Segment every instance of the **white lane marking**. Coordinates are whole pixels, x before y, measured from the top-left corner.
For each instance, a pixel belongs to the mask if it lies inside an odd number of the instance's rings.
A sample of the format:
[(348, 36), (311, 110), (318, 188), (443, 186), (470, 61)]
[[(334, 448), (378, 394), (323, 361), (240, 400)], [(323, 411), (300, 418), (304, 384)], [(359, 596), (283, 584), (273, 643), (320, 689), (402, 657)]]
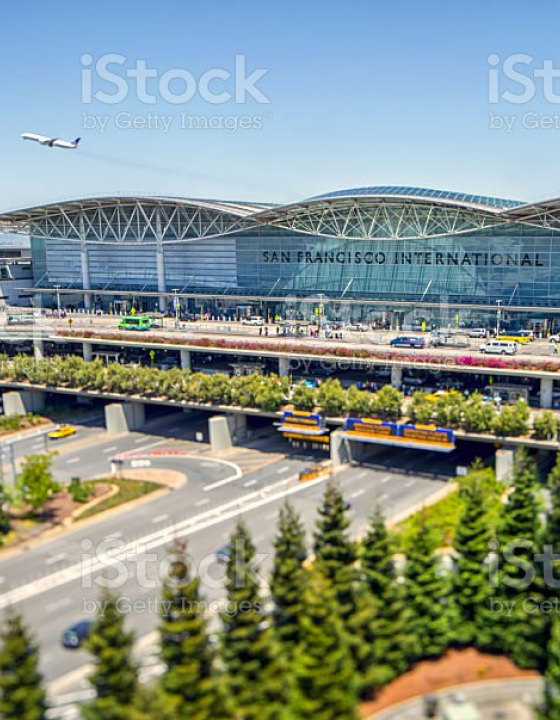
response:
[(205, 499), (198, 500), (195, 504), (195, 507), (200, 507), (205, 505), (209, 503), (210, 502), (209, 498), (205, 498)]
[(53, 602), (46, 605), (45, 608), (46, 614), (62, 608), (70, 604), (72, 599), (69, 597), (65, 597)]
[(350, 495), (351, 500), (352, 499), (359, 497), (365, 493), (365, 489), (361, 489), (359, 490)]
[(283, 467), (278, 469), (277, 472), (277, 474), (282, 474), (288, 471), (291, 468), (288, 466), (283, 466)]
[[(222, 480), (203, 486), (202, 490), (206, 492), (220, 487), (241, 478), (243, 475), (241, 468), (235, 464), (229, 461), (215, 459), (209, 462), (226, 465), (228, 467), (234, 469), (235, 473)], [(184, 456), (188, 458), (197, 459), (196, 456)]]
[(142, 442), (145, 442), (145, 438), (143, 437), (141, 437), (134, 440), (134, 444), (138, 444)]
[(408, 488), (415, 484), (416, 481), (413, 479), (406, 482), (404, 486)]
[(7, 579), (3, 576), (1, 577), (0, 578), (0, 585), (4, 584), (6, 580)]
[(79, 457), (74, 457), (76, 458), (72, 458), (66, 461), (66, 464), (73, 464), (79, 462), (80, 462), (81, 458)]
[(161, 515), (160, 515), (152, 519), (151, 521), (153, 524), (157, 523), (162, 522), (168, 518), (170, 516), (166, 513)]
[(388, 493), (383, 493), (379, 498), (380, 501), (386, 500), (389, 496)]
[(45, 559), (45, 563), (46, 565), (50, 565), (58, 562), (65, 559), (67, 556), (67, 554), (62, 552)]
[(103, 449), (103, 453), (107, 453), (114, 452), (116, 449), (117, 451), (117, 446), (111, 446), (111, 447)]
[(381, 483), (385, 484), (386, 483), (391, 479), (392, 475), (387, 475), (381, 479)]
[[(9, 606), (74, 581), (88, 577), (106, 568), (108, 557), (113, 563), (117, 560), (128, 561), (137, 556), (155, 548), (167, 545), (176, 538), (185, 537), (222, 523), (246, 513), (260, 508), (302, 491), (308, 491), (310, 487), (324, 483), (324, 478), (317, 478), (302, 484), (298, 483), (290, 484), (285, 480), (266, 486), (266, 488), (249, 493), (240, 502), (239, 498), (210, 509), (162, 529), (154, 531), (141, 538), (128, 542), (116, 551), (104, 556), (96, 557), (89, 563), (78, 562), (73, 565), (52, 573), (29, 583), (19, 586), (0, 594), (0, 610)], [(123, 533), (114, 533), (108, 537), (115, 537)]]
[(257, 483), (257, 479), (253, 479), (243, 483), (243, 487), (250, 487), (256, 484)]
[(118, 539), (122, 537), (123, 536), (123, 532), (122, 531), (118, 531), (111, 534), (105, 537), (107, 537), (107, 539)]
[(360, 479), (364, 477), (368, 474), (367, 471), (364, 471), (360, 473), (356, 476), (356, 479)]

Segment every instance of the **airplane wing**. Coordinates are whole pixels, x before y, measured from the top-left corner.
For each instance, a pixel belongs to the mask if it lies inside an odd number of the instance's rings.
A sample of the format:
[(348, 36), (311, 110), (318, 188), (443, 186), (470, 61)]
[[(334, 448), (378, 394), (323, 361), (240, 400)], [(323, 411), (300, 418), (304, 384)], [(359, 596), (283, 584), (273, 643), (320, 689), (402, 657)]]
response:
[(54, 141), (52, 137), (46, 136), (38, 134), (30, 133), (24, 133), (20, 136), (24, 139), (31, 140), (38, 142), (42, 144), (48, 144)]

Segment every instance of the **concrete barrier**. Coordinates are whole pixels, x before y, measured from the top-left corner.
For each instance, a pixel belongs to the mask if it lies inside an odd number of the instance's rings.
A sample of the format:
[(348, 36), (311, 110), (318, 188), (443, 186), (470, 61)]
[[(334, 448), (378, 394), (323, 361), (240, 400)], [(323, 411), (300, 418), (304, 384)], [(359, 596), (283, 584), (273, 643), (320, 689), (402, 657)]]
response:
[(209, 433), (210, 443), (212, 450), (217, 451), (225, 450), (245, 439), (247, 435), (247, 424), (245, 415), (237, 414), (216, 416), (209, 419)]

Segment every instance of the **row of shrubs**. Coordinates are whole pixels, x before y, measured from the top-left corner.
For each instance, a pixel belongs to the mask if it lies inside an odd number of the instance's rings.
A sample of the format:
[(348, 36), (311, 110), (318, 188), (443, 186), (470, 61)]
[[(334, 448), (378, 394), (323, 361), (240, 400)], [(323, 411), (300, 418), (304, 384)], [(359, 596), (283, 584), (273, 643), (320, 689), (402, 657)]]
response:
[[(99, 359), (88, 362), (77, 356), (46, 358), (38, 361), (29, 356), (18, 356), (12, 359), (0, 355), (0, 379), (57, 387), (80, 388), (118, 394), (168, 398), (174, 400), (258, 408), (265, 411), (276, 411), (289, 404), (300, 410), (319, 410), (332, 417), (351, 415), (397, 421), (403, 415), (403, 394), (388, 384), (376, 392), (361, 390), (354, 386), (345, 390), (337, 379), (327, 379), (317, 389), (304, 385), (292, 386), (289, 378), (273, 374), (264, 376), (255, 373), (247, 376), (231, 377), (225, 373), (207, 374), (178, 369), (164, 370), (151, 367), (134, 368), (116, 363), (105, 364)], [(415, 393), (406, 411), (412, 421), (423, 424), (434, 423), (446, 427), (461, 427), (470, 432), (494, 432), (499, 436), (519, 436), (529, 433), (530, 415), (527, 403), (520, 400), (516, 405), (503, 407), (500, 412), (477, 392), (466, 398), (456, 391), (437, 397), (420, 391)], [(542, 439), (556, 437), (558, 426), (557, 418), (549, 410), (535, 415), (533, 430), (535, 437)]]

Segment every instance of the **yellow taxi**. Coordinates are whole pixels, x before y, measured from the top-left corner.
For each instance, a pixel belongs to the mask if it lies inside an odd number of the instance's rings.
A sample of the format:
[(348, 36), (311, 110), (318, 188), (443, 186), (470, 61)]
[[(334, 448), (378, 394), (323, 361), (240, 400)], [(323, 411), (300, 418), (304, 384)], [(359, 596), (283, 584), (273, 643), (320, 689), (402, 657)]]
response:
[(52, 431), (47, 434), (50, 439), (59, 439), (67, 437), (74, 435), (77, 431), (76, 427), (68, 424), (60, 425)]

